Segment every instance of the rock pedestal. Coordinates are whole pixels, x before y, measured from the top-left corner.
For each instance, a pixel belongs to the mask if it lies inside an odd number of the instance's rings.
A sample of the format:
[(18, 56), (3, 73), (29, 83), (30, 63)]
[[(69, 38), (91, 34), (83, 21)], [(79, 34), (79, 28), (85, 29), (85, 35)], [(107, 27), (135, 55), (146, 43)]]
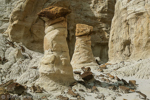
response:
[(46, 34), (44, 38), (44, 56), (41, 61), (39, 70), (40, 74), (40, 76), (39, 80), (37, 84), (44, 88), (46, 91), (59, 90), (63, 88), (65, 86), (67, 86), (74, 81), (73, 74), (73, 70), (70, 63), (70, 59), (68, 46), (66, 41), (67, 33), (67, 22), (65, 17), (69, 12), (70, 14), (70, 10), (60, 7), (50, 7), (43, 10), (38, 14), (45, 22), (45, 32)]
[(93, 28), (94, 27), (83, 24), (77, 24), (76, 27), (76, 40), (74, 53), (72, 58), (71, 63), (74, 69), (75, 69), (88, 66), (97, 66), (97, 64), (93, 55), (91, 48), (91, 38), (90, 34), (92, 33), (93, 29)]

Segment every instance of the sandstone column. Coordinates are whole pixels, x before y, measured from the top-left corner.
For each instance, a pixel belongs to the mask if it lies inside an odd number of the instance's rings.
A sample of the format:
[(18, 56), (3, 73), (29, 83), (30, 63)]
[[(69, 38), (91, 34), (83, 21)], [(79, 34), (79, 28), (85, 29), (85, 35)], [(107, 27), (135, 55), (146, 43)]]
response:
[(67, 26), (66, 15), (70, 13), (71, 11), (68, 9), (61, 7), (52, 6), (43, 10), (38, 14), (45, 22), (45, 32), (46, 34), (44, 38), (44, 56), (41, 61), (39, 70), (40, 74), (40, 77), (37, 83), (39, 85), (45, 89), (45, 90), (50, 91), (55, 90), (59, 90), (63, 88), (61, 87), (67, 86), (74, 81), (73, 75), (73, 71), (72, 67), (70, 63), (69, 51), (66, 39), (67, 35)]
[(76, 27), (76, 40), (74, 53), (72, 58), (71, 63), (74, 69), (88, 66), (97, 66), (97, 64), (93, 55), (91, 48), (91, 36), (90, 36), (93, 30), (93, 28), (94, 27), (83, 24), (77, 24)]

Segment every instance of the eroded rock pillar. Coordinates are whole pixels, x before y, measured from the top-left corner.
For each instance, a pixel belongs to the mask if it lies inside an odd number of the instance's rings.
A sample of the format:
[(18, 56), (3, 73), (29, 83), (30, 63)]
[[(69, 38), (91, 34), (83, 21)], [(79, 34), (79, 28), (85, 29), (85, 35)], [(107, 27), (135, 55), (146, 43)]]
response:
[(66, 39), (67, 35), (67, 26), (66, 15), (70, 13), (71, 11), (68, 9), (61, 7), (56, 7), (52, 6), (43, 10), (38, 14), (45, 22), (45, 32), (46, 34), (44, 38), (44, 56), (41, 61), (39, 70), (40, 74), (40, 78), (39, 79), (38, 84), (46, 90), (49, 91), (55, 90), (59, 90), (63, 88), (65, 86), (67, 86), (74, 81), (73, 75), (73, 71), (70, 61), (69, 51)]
[(76, 27), (76, 40), (74, 53), (72, 58), (71, 63), (74, 69), (75, 69), (88, 66), (97, 66), (97, 64), (93, 55), (91, 47), (91, 37), (90, 35), (92, 34), (93, 28), (94, 27), (83, 24), (77, 24)]

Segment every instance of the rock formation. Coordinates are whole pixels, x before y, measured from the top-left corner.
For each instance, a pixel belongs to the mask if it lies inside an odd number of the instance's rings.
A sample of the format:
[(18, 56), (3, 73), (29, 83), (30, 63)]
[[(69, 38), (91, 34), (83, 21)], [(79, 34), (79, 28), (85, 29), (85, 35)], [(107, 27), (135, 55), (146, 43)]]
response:
[(77, 24), (76, 27), (76, 41), (74, 53), (72, 58), (71, 63), (74, 69), (88, 66), (97, 66), (96, 62), (91, 49), (91, 36), (90, 36), (93, 30), (93, 28), (94, 27), (83, 24)]
[(68, 18), (68, 22), (69, 26), (68, 28), (69, 32), (68, 43), (69, 44), (70, 56), (72, 56), (74, 52), (75, 47), (74, 45), (76, 40), (75, 39), (76, 37), (74, 33), (75, 33), (76, 28), (76, 24), (80, 23), (82, 24), (86, 24), (92, 26), (93, 26), (93, 30), (95, 34), (91, 35), (92, 46), (92, 50), (94, 57), (99, 57), (103, 63), (108, 61), (108, 43), (110, 31), (111, 22), (114, 15), (114, 8), (116, 0), (83, 0), (79, 2), (78, 0), (71, 0), (70, 3), (70, 7), (72, 11), (72, 13), (66, 18)]
[(39, 72), (40, 72), (40, 76), (39, 80), (37, 84), (44, 88), (45, 90), (50, 91), (54, 90), (61, 89), (62, 86), (67, 86), (71, 84), (74, 80), (73, 75), (73, 70), (71, 66), (70, 61), (69, 51), (66, 39), (67, 35), (67, 26), (66, 15), (70, 13), (71, 12), (69, 9), (61, 7), (53, 6), (50, 7), (43, 10), (38, 14), (45, 22), (45, 32), (46, 34), (44, 38), (44, 56), (41, 61)]
[(44, 28), (44, 22), (40, 19), (38, 18), (37, 13), (42, 9), (44, 5), (47, 0), (29, 0), (23, 1), (25, 0), (20, 0), (15, 4), (17, 5), (16, 7), (11, 14), (10, 20), (10, 24), (5, 33), (9, 35), (9, 38), (13, 41), (18, 42), (16, 43), (22, 42), (23, 44), (24, 45), (31, 50), (37, 51), (39, 52), (43, 52), (43, 46)]
[(117, 0), (115, 12), (115, 15), (113, 19), (112, 24), (110, 36), (109, 47), (109, 58), (110, 62), (116, 62), (128, 60), (136, 60), (140, 59), (147, 58), (150, 56), (150, 37), (149, 39), (150, 35), (150, 1), (148, 0)]
[[(0, 84), (4, 82), (8, 81), (12, 79), (21, 84), (30, 84), (30, 85), (34, 83), (37, 79), (39, 75), (38, 68), (36, 69), (31, 68), (37, 66), (38, 66), (40, 59), (44, 56), (40, 53), (29, 50), (25, 47), (23, 46), (25, 50), (21, 50), (22, 45), (20, 44), (14, 43), (7, 40), (6, 36), (3, 35), (5, 34), (0, 34)], [(32, 59), (28, 57), (30, 55), (31, 58), (32, 56)]]
[[(8, 99), (25, 100), (54, 100), (58, 99), (65, 100), (86, 100), (90, 99), (107, 100), (131, 100), (131, 98), (138, 100), (150, 100), (150, 59), (149, 46), (150, 24), (150, 0), (4, 0), (0, 0), (0, 98), (4, 100)], [(115, 12), (115, 16), (112, 25), (110, 29), (112, 18), (114, 15), (114, 6), (117, 1)], [(74, 69), (74, 75), (70, 63), (70, 59), (72, 59), (74, 68), (80, 68), (78, 69)], [(110, 63), (104, 63), (108, 61), (108, 47), (109, 51)], [(109, 47), (108, 46), (109, 34), (110, 36)], [(77, 28), (76, 34), (74, 33)], [(111, 34), (109, 33), (111, 28)], [(75, 47), (75, 53), (73, 52)]]
[[(68, 17), (67, 15), (68, 31), (68, 35), (67, 40), (71, 59), (74, 51), (75, 38), (75, 30), (76, 24), (80, 23), (89, 25), (94, 26), (94, 32), (96, 33), (91, 36), (92, 46), (93, 55), (96, 57), (100, 57), (101, 61), (106, 62), (108, 61), (108, 43), (109, 35), (110, 31), (111, 21), (114, 15), (114, 11), (115, 1), (117, 0), (83, 0), (79, 2), (77, 1), (79, 0), (25, 0), (0, 0), (0, 4), (3, 4), (0, 8), (0, 26), (2, 26), (0, 30), (0, 32), (4, 32), (7, 29), (7, 32), (4, 33), (10, 34), (9, 35), (13, 42), (20, 42), (24, 45), (29, 49), (34, 51), (41, 52), (43, 53), (43, 49), (44, 27), (44, 22), (38, 17), (37, 13), (44, 8), (46, 8), (53, 5), (53, 6), (57, 6), (69, 8), (73, 11), (72, 12)], [(7, 28), (9, 18), (11, 18), (9, 22), (10, 23), (8, 29)], [(10, 16), (10, 12), (12, 12), (11, 14)]]

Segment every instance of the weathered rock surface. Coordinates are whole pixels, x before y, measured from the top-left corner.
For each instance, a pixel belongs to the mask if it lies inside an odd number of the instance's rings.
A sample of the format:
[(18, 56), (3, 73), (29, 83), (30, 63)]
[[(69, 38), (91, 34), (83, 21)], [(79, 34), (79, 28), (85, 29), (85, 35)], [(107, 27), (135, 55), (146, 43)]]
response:
[(83, 24), (77, 24), (76, 27), (76, 40), (74, 53), (72, 58), (71, 63), (74, 69), (79, 68), (81, 68), (87, 66), (97, 66), (97, 64), (93, 55), (91, 47), (91, 38), (90, 34), (92, 34), (93, 28), (94, 27)]
[(21, 42), (28, 48), (35, 51), (42, 52), (43, 52), (43, 46), (44, 28), (44, 22), (40, 19), (38, 18), (37, 14), (43, 7), (47, 0), (29, 0), (23, 1), (25, 0), (20, 0), (17, 4), (15, 8), (11, 14), (10, 20), (10, 24), (5, 33), (9, 34), (9, 38), (13, 41), (17, 42)]
[(18, 2), (18, 0), (0, 0), (0, 27), (1, 25), (0, 29), (0, 33), (6, 32), (5, 31), (9, 25), (9, 21), (10, 15), (12, 11), (15, 7)]
[[(128, 94), (121, 94), (119, 97), (118, 90), (117, 88), (115, 91), (111, 90), (108, 89), (108, 86), (113, 86), (115, 85), (116, 87), (124, 85), (125, 84), (120, 84), (120, 81), (116, 83), (116, 80), (110, 80), (110, 83), (107, 83), (107, 76), (105, 75), (106, 71), (106, 70), (110, 70), (112, 75), (116, 76), (116, 75), (112, 74), (113, 68), (118, 70), (113, 70), (116, 72), (120, 71), (121, 75), (117, 75), (119, 79), (122, 74), (125, 76), (134, 76), (135, 74), (136, 78), (139, 74), (139, 78), (149, 78), (149, 59), (145, 60), (141, 60), (135, 63), (131, 66), (132, 62), (123, 62), (119, 64), (118, 65), (114, 64), (110, 65), (107, 65), (107, 69), (104, 69), (104, 73), (98, 72), (96, 71), (98, 70), (91, 69), (92, 73), (88, 75), (91, 76), (92, 74), (95, 80), (86, 82), (82, 81), (79, 81), (73, 84), (70, 88), (72, 88), (73, 92), (80, 95), (79, 97), (73, 97), (67, 94), (67, 90), (65, 91), (57, 91), (56, 95), (55, 92), (48, 93), (43, 90), (43, 91), (38, 87), (34, 88), (33, 91), (29, 90), (30, 87), (36, 85), (35, 83), (38, 78), (39, 73), (38, 72), (40, 59), (44, 56), (42, 54), (28, 50), (25, 46), (11, 42), (7, 45), (8, 41), (1, 34), (2, 38), (0, 36), (0, 43), (0, 47), (4, 47), (6, 48), (1, 50), (2, 54), (4, 53), (3, 57), (9, 61), (2, 63), (4, 64), (0, 64), (0, 82), (3, 83), (11, 79), (13, 79), (17, 81), (17, 83), (21, 84), (27, 88), (27, 92), (26, 90), (25, 93), (27, 95), (20, 95), (24, 97), (23, 98), (17, 96), (18, 100), (29, 100), (47, 99), (50, 100), (52, 99), (55, 100), (58, 95), (61, 95), (65, 98), (59, 98), (62, 99), (68, 99), (72, 100), (77, 99), (85, 100), (92, 99), (94, 100), (97, 96), (100, 99), (104, 98), (102, 99), (110, 100), (114, 97), (116, 97), (116, 100), (119, 100), (125, 98), (129, 100), (130, 100), (130, 96), (133, 96), (134, 98), (138, 97), (139, 98), (137, 95), (140, 95), (140, 98), (142, 98), (146, 95), (148, 99), (150, 98), (148, 89), (150, 84), (143, 80), (139, 81), (138, 80), (136, 84), (140, 87), (140, 91), (144, 94), (140, 94), (136, 93), (136, 89), (135, 88), (132, 92), (131, 89), (133, 89), (133, 87), (130, 88), (130, 93)], [(21, 54), (25, 57), (19, 59), (20, 55), (16, 60), (16, 54), (15, 52), (19, 49), (17, 48), (21, 47), (25, 48), (20, 50), (22, 51), (18, 54)], [(98, 78), (95, 77), (100, 74), (104, 74), (105, 81), (103, 82)], [(0, 88), (0, 96), (5, 94), (7, 92), (4, 88)], [(91, 93), (91, 88), (94, 86), (99, 90), (93, 93)], [(83, 71), (79, 70), (77, 71), (84, 72), (89, 72), (90, 70), (87, 66)], [(142, 91), (141, 90), (141, 84), (139, 84), (140, 81), (143, 85), (142, 89), (146, 88), (148, 92)], [(83, 89), (82, 92), (78, 89)], [(81, 99), (81, 97), (83, 97), (86, 99)], [(147, 63), (147, 66), (143, 65)], [(101, 93), (103, 93), (103, 96), (101, 96)], [(127, 97), (123, 96), (127, 95)], [(137, 79), (132, 78), (135, 80)], [(49, 80), (47, 79), (46, 79), (44, 80)], [(135, 66), (137, 67), (132, 67)], [(83, 90), (85, 91), (84, 93)]]
[[(119, 76), (124, 77), (133, 76), (140, 79), (150, 79), (150, 74), (149, 76), (150, 69), (149, 65), (150, 66), (149, 60), (150, 60), (150, 59), (143, 59), (143, 60), (136, 61), (132, 61), (128, 62), (130, 61), (125, 62), (121, 62), (113, 65), (107, 65), (108, 69), (109, 67), (108, 71), (107, 68), (104, 72), (110, 73), (115, 76)], [(113, 70), (116, 69), (118, 70)]]
[[(94, 33), (96, 33), (92, 35), (92, 50), (95, 57), (100, 57), (103, 62), (107, 62), (108, 58), (108, 42), (109, 34), (111, 23), (112, 18), (114, 14), (114, 10), (115, 0), (98, 0), (100, 1), (94, 0), (82, 1), (78, 2), (78, 0), (25, 0), (17, 0), (19, 1), (11, 0), (0, 0), (4, 5), (3, 7), (2, 5), (2, 16), (7, 14), (9, 17), (9, 12), (12, 12), (9, 27), (5, 33), (8, 33), (11, 39), (16, 42), (22, 42), (28, 49), (40, 52), (43, 52), (43, 45), (44, 31), (45, 27), (44, 22), (40, 19), (38, 17), (37, 13), (44, 8), (46, 8), (52, 5), (56, 6), (67, 7), (71, 9), (72, 13), (67, 17), (68, 23), (68, 35), (67, 39), (69, 50), (70, 56), (71, 58), (74, 52), (75, 36), (75, 28), (77, 23), (87, 24), (93, 26), (94, 28)], [(4, 16), (0, 21), (2, 21), (1, 25), (4, 27), (2, 30), (6, 30), (8, 22), (8, 21), (3, 20), (6, 18)], [(5, 14), (3, 8), (8, 8), (8, 9)], [(15, 5), (15, 9), (14, 9), (13, 10), (14, 5)], [(11, 7), (13, 9), (9, 9)]]
[[(67, 12), (61, 13), (63, 12), (59, 9), (66, 9), (66, 10), (63, 11), (70, 11), (66, 8), (58, 7), (57, 6), (53, 6), (52, 9), (48, 8), (47, 8), (43, 10), (39, 13), (39, 17), (41, 17), (45, 22), (45, 34), (46, 34), (44, 38), (44, 56), (41, 61), (39, 70), (40, 74), (40, 76), (39, 80), (37, 84), (38, 84), (42, 87), (47, 91), (50, 91), (59, 89), (63, 86), (60, 85), (69, 86), (74, 80), (73, 75), (73, 71), (70, 61), (69, 51), (66, 39), (67, 35), (67, 27), (66, 14), (68, 14), (68, 12), (66, 13)], [(51, 14), (52, 12), (57, 12), (52, 14)], [(48, 16), (51, 15), (53, 16)], [(46, 15), (43, 15), (44, 14)], [(60, 16), (57, 16), (58, 15)], [(54, 22), (56, 23), (53, 23)]]
[[(38, 68), (36, 69), (31, 68), (34, 66), (38, 66), (39, 62), (43, 55), (39, 53), (28, 50), (27, 48), (20, 44), (16, 45), (18, 44), (13, 43), (11, 43), (15, 45), (14, 46), (13, 48), (11, 44), (8, 44), (8, 40), (6, 38), (3, 34), (0, 34), (0, 56), (2, 60), (2, 63), (0, 63), (0, 83), (8, 81), (12, 79), (17, 81), (18, 83), (23, 84), (31, 84), (37, 79), (39, 75), (38, 70)], [(19, 47), (23, 47), (25, 52), (22, 52), (22, 49), (18, 54), (18, 49)], [(32, 56), (32, 60), (31, 58)]]
[(150, 18), (149, 20), (150, 14), (150, 1), (148, 0), (117, 0), (117, 2), (115, 8), (115, 14), (112, 23), (111, 31), (110, 35), (109, 48), (109, 60), (112, 62), (117, 62), (127, 60), (137, 60), (145, 58), (149, 58), (150, 54), (149, 49), (150, 51), (150, 46), (149, 48), (150, 42)]

